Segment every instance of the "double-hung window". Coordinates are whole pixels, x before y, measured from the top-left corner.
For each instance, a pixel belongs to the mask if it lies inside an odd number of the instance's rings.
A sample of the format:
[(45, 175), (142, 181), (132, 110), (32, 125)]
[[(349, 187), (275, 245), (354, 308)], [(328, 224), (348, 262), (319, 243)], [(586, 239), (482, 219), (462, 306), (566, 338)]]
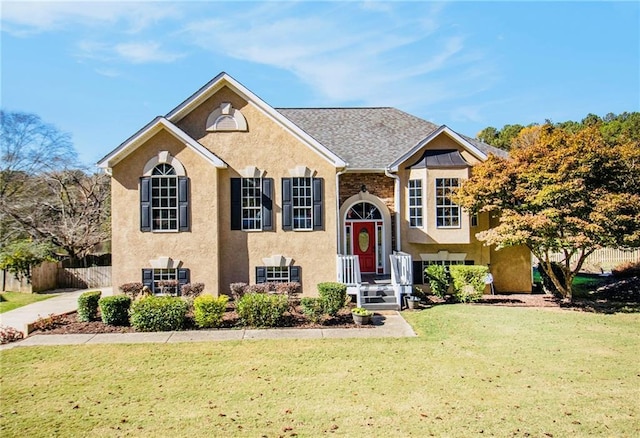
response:
[(262, 230), (262, 225), (261, 215), (262, 209), (262, 187), (261, 178), (242, 178), (242, 230)]
[(259, 231), (272, 230), (273, 228), (272, 190), (273, 184), (273, 179), (269, 178), (231, 178), (231, 230)]
[(414, 179), (409, 181), (409, 217), (410, 227), (418, 228), (423, 226), (423, 198), (422, 179)]
[(312, 215), (313, 211), (312, 196), (312, 178), (308, 177), (296, 177), (292, 179), (292, 205), (293, 209), (292, 213), (293, 227), (294, 230), (309, 230), (313, 229), (313, 222)]
[(150, 268), (148, 269), (142, 269), (142, 283), (150, 289), (154, 294), (173, 295), (180, 295), (180, 291), (182, 286), (190, 282), (190, 274), (189, 269), (181, 268)]
[(296, 230), (300, 231), (311, 230), (319, 230), (323, 229), (323, 181), (321, 178), (303, 177), (294, 177), (292, 178), (283, 178), (282, 183), (282, 203), (283, 221), (282, 228), (285, 230)]
[(459, 186), (459, 178), (435, 178), (435, 185), (436, 219), (436, 224), (438, 228), (460, 228), (460, 207), (452, 201), (452, 197), (455, 191)]
[(277, 283), (292, 282), (301, 282), (301, 268), (298, 266), (258, 266), (256, 269), (256, 283), (261, 284), (259, 283), (273, 282)]

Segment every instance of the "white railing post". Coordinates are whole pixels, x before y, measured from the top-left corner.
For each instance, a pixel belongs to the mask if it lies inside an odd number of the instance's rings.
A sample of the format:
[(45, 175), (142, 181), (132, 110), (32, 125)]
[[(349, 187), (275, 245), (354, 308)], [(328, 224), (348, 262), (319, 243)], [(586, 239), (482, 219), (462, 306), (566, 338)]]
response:
[(347, 285), (347, 293), (351, 295), (355, 293), (358, 307), (361, 307), (362, 302), (361, 291), (361, 282), (362, 284), (359, 262), (359, 257), (356, 255), (343, 255), (337, 254), (337, 272), (338, 282)]
[(402, 295), (404, 294), (411, 295), (413, 284), (412, 259), (409, 254), (402, 252), (394, 252), (390, 257), (392, 283), (398, 305), (402, 306)]

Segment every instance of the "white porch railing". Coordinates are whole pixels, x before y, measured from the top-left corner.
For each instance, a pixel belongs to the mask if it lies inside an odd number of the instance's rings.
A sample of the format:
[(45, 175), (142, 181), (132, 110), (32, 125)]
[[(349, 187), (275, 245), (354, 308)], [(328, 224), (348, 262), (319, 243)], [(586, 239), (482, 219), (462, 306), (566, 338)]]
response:
[(359, 263), (359, 257), (356, 255), (337, 255), (337, 270), (338, 282), (347, 285), (347, 293), (351, 295), (356, 295), (358, 308), (362, 306), (362, 300), (360, 288), (362, 281)]
[(412, 295), (413, 282), (412, 261), (411, 255), (403, 252), (394, 252), (395, 253), (390, 254), (391, 276), (391, 281), (395, 294), (398, 305), (401, 305), (403, 295)]

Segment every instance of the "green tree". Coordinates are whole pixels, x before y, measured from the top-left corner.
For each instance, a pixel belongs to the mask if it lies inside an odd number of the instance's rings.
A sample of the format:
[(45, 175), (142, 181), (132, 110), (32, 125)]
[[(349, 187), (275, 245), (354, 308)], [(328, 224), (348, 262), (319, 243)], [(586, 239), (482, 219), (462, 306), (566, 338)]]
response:
[[(531, 137), (519, 147), (512, 149), (510, 159), (491, 156), (484, 163), (474, 166), (470, 179), (464, 182), (458, 193), (458, 202), (472, 212), (486, 211), (501, 215), (498, 225), (478, 235), (478, 239), (501, 248), (516, 245), (526, 245), (541, 262), (558, 292), (567, 299), (572, 299), (571, 283), (588, 255), (600, 247), (640, 247), (640, 149), (635, 142), (627, 142), (611, 146), (606, 143), (596, 124), (574, 134), (548, 124), (538, 128), (538, 136)], [(549, 255), (559, 251), (565, 256), (559, 267), (562, 275), (554, 273)], [(577, 263), (572, 266), (569, 259), (576, 255)]]
[(38, 243), (28, 240), (22, 240), (3, 247), (0, 251), (0, 269), (6, 270), (13, 274), (17, 280), (26, 279), (29, 284), (31, 280), (31, 268), (40, 264), (45, 261), (54, 261), (52, 247), (45, 243)]

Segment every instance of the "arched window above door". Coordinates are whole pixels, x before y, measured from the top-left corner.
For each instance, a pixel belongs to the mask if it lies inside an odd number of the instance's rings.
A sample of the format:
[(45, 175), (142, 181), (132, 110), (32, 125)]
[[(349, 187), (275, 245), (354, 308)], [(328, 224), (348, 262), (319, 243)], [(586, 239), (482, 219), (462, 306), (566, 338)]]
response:
[(352, 205), (352, 207), (347, 211), (346, 218), (348, 220), (382, 220), (382, 215), (378, 207), (371, 203), (364, 201)]

